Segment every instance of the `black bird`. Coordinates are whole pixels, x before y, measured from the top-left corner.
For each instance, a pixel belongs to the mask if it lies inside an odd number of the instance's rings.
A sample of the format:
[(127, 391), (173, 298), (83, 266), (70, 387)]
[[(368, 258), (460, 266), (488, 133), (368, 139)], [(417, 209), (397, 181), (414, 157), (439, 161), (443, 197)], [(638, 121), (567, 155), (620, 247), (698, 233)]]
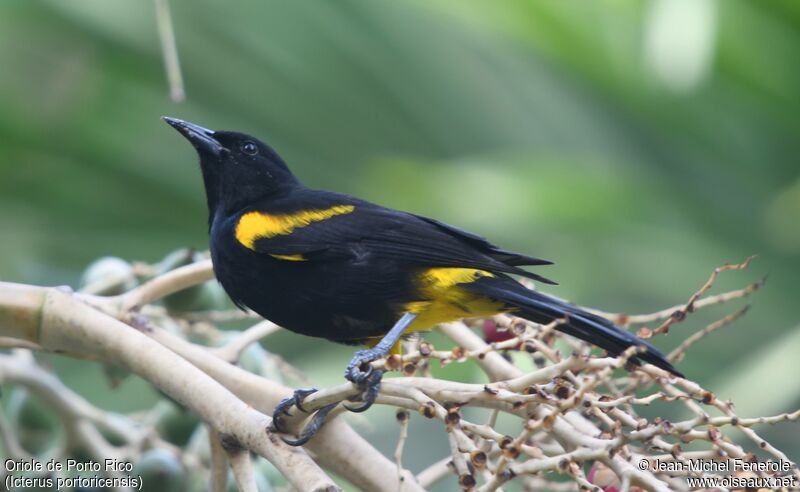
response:
[[(516, 275), (553, 285), (549, 279), (519, 267), (526, 265), (547, 265), (553, 262), (501, 249), (480, 236), (436, 220), (380, 206), (345, 194), (307, 188), (295, 177), (274, 149), (251, 136), (235, 132), (210, 130), (176, 118), (163, 119), (192, 143), (199, 155), (209, 211), (210, 248), (216, 276), (237, 307), (245, 307), (294, 332), (348, 344), (367, 344), (373, 348), (358, 351), (347, 367), (344, 377), (364, 388), (362, 407), (349, 409), (361, 412), (373, 404), (383, 373), (367, 363), (385, 356), (405, 333), (428, 329), (442, 322), (507, 313), (540, 323), (567, 318), (557, 329), (591, 343), (617, 356), (630, 346), (640, 347), (632, 363), (649, 362), (677, 376), (682, 376), (655, 347), (601, 317), (550, 296), (528, 289), (511, 277)], [(275, 410), (275, 427), (281, 431), (281, 417), (292, 404), (300, 407), (303, 397), (314, 390), (298, 390), (294, 397), (286, 400)], [(303, 444), (313, 435), (333, 405), (321, 409), (294, 444)]]

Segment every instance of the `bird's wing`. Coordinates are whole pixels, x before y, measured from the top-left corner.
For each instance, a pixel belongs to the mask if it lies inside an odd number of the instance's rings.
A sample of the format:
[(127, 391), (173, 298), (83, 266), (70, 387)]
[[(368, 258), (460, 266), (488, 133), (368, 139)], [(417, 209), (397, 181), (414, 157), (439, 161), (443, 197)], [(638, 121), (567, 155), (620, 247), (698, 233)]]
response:
[(448, 267), (473, 268), (493, 272), (519, 275), (550, 284), (554, 282), (537, 274), (521, 269), (518, 265), (533, 264), (543, 265), (551, 262), (502, 250), (481, 237), (437, 221), (359, 201), (348, 210), (329, 206), (324, 209), (315, 209), (316, 217), (324, 217), (324, 211), (337, 210), (343, 213), (330, 213), (323, 219), (309, 221), (287, 233), (258, 236), (251, 243), (251, 250), (281, 258), (310, 261), (340, 260), (346, 258), (367, 261), (373, 258), (402, 260), (424, 267)]
[(483, 237), (455, 226), (433, 219), (417, 215), (414, 216), (435, 226), (450, 235), (462, 241), (471, 245), (481, 252), (491, 257), (508, 265), (518, 266), (525, 265), (550, 265), (554, 262), (514, 252), (503, 249), (493, 244)]

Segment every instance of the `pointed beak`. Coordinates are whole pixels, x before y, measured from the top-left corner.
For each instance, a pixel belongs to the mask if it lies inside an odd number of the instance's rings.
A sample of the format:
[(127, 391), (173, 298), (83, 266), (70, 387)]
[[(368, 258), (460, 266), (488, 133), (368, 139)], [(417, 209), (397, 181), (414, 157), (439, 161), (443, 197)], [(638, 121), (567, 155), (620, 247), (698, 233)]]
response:
[(199, 153), (209, 153), (218, 158), (226, 149), (214, 137), (214, 131), (183, 120), (162, 115), (162, 119), (189, 140)]

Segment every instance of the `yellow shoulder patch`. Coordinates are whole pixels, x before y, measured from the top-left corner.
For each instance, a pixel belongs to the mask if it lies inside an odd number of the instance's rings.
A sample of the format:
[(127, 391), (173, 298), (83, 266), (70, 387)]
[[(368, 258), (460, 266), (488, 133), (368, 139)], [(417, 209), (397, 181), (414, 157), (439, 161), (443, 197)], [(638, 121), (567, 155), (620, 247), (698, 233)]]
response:
[(307, 226), (312, 223), (322, 221), (335, 216), (352, 213), (355, 209), (355, 205), (337, 205), (326, 209), (305, 210), (287, 214), (274, 215), (256, 211), (246, 213), (241, 216), (236, 226), (235, 233), (237, 241), (249, 249), (254, 250), (256, 240), (263, 238), (270, 238), (281, 235), (288, 235), (296, 229)]

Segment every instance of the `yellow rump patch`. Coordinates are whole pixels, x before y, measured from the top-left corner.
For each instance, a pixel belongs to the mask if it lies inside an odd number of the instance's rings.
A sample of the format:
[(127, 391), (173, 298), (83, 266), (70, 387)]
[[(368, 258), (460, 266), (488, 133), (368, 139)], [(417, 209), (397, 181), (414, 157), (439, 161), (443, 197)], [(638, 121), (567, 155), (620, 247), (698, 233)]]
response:
[(288, 214), (273, 215), (256, 211), (246, 213), (241, 216), (236, 226), (235, 234), (237, 241), (249, 249), (254, 250), (256, 240), (263, 238), (270, 238), (281, 235), (291, 234), (295, 229), (304, 227), (316, 222), (322, 221), (335, 216), (352, 213), (356, 207), (352, 205), (337, 205), (326, 209), (306, 210)]
[(406, 331), (410, 332), (428, 329), (438, 324), (466, 318), (490, 316), (510, 310), (501, 302), (492, 300), (459, 286), (461, 284), (474, 282), (483, 277), (494, 277), (492, 273), (482, 270), (463, 268), (433, 268), (423, 271), (418, 278), (418, 285), (419, 291), (426, 300), (411, 302), (403, 307), (408, 311), (419, 315)]
[(277, 259), (289, 261), (306, 261), (306, 257), (305, 259), (302, 254), (284, 255), (275, 254), (271, 254), (269, 255)]
[[(414, 313), (418, 316), (404, 332), (409, 333), (427, 330), (438, 324), (467, 318), (492, 316), (499, 313), (513, 311), (500, 301), (495, 301), (463, 288), (459, 284), (475, 282), (484, 277), (494, 277), (492, 273), (482, 270), (463, 268), (430, 268), (422, 272), (417, 279), (418, 292), (424, 300), (407, 303), (403, 307), (404, 311)], [(402, 355), (401, 343), (399, 340), (390, 350), (389, 355)], [(383, 337), (372, 337), (367, 340), (367, 345), (373, 348)]]

